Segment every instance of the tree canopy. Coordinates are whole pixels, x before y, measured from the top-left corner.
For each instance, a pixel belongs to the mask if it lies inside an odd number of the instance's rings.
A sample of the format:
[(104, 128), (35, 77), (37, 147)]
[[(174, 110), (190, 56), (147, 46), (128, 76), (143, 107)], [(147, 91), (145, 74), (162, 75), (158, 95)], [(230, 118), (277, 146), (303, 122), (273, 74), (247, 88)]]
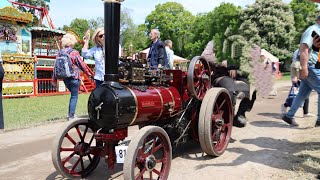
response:
[(173, 43), (173, 47), (175, 54), (182, 55), (187, 53), (185, 46), (189, 39), (191, 34), (190, 29), (191, 31), (191, 26), (194, 20), (194, 16), (188, 11), (184, 9), (184, 8), (181, 4), (174, 2), (166, 2), (168, 3), (160, 4), (156, 5), (155, 10), (150, 13), (146, 18), (145, 24), (146, 28), (146, 32), (149, 33), (151, 29), (156, 28), (160, 31), (162, 40), (170, 39)]
[(292, 10), (294, 17), (294, 25), (296, 29), (297, 33), (295, 40), (295, 43), (299, 44), (300, 38), (303, 33), (307, 28), (309, 26), (315, 23), (316, 18), (319, 14), (319, 10), (317, 8), (317, 4), (313, 2), (309, 1), (301, 0), (293, 0), (290, 2), (290, 6)]
[(256, 44), (272, 53), (274, 55), (283, 60), (293, 55), (291, 53), (294, 43), (294, 35), (296, 35), (296, 31), (295, 31), (293, 14), (289, 6), (285, 4), (280, 0), (256, 0), (256, 2), (245, 9), (244, 10), (241, 16), (241, 20), (244, 22), (240, 26), (239, 32), (242, 37), (250, 44)]

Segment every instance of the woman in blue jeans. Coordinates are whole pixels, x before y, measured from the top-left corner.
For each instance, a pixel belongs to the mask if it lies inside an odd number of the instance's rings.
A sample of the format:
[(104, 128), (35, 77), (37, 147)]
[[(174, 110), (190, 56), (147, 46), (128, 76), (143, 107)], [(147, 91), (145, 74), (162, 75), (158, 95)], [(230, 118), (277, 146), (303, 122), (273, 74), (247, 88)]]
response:
[[(69, 54), (72, 64), (73, 72), (72, 77), (66, 78), (63, 79), (64, 83), (71, 93), (71, 95), (69, 105), (68, 116), (68, 120), (74, 119), (75, 117), (75, 112), (78, 98), (78, 94), (80, 85), (80, 69), (86, 74), (90, 77), (92, 77), (92, 76), (86, 67), (83, 60), (78, 51), (74, 50), (73, 48), (77, 41), (74, 35), (67, 33), (61, 40), (62, 45), (63, 49), (59, 52), (63, 51)], [(53, 77), (53, 80), (55, 81), (58, 79), (55, 77)]]

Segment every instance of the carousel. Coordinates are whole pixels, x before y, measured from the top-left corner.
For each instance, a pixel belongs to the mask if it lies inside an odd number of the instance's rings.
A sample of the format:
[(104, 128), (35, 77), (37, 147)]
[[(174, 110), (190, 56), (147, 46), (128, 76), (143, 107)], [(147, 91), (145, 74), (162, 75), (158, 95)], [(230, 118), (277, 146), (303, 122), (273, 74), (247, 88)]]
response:
[[(5, 76), (3, 82), (3, 98), (34, 96), (43, 96), (69, 93), (62, 80), (57, 81), (57, 86), (52, 86), (52, 78), (51, 80), (56, 55), (60, 49), (60, 41), (62, 37), (66, 32), (52, 28), (50, 24), (50, 28), (42, 27), (33, 27), (27, 28), (26, 24), (33, 21), (33, 15), (28, 12), (20, 12), (7, 1), (1, 1), (0, 6), (0, 54), (3, 61), (3, 67), (5, 71)], [(88, 93), (94, 89), (94, 84), (90, 79), (90, 78), (83, 75), (80, 90), (83, 92)], [(19, 5), (25, 5), (20, 3), (19, 3)]]

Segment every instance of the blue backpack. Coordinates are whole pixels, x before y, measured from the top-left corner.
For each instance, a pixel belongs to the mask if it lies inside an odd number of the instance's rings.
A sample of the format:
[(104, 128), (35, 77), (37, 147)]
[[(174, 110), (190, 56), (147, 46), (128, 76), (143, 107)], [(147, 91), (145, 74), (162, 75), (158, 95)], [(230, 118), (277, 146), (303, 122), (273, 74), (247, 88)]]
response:
[(55, 61), (54, 70), (53, 69), (54, 76), (57, 79), (62, 79), (72, 77), (74, 73), (72, 59), (71, 61), (70, 53), (74, 50), (72, 49), (71, 49), (66, 52), (62, 50), (60, 50), (58, 55)]

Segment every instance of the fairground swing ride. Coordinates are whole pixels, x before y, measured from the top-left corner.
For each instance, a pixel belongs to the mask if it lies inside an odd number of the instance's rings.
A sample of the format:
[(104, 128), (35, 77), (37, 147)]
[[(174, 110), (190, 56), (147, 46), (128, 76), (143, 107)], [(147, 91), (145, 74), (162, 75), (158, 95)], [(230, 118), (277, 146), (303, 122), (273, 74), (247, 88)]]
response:
[[(54, 140), (52, 150), (52, 161), (58, 173), (68, 178), (82, 178), (88, 176), (97, 166), (101, 158), (104, 157), (108, 167), (112, 169), (116, 163), (123, 163), (123, 173), (124, 179), (167, 179), (170, 171), (172, 156), (172, 147), (193, 140), (198, 142), (205, 153), (212, 156), (219, 156), (223, 154), (227, 147), (230, 139), (233, 121), (233, 112), (232, 103), (228, 91), (222, 88), (211, 88), (211, 71), (208, 63), (204, 57), (194, 57), (190, 63), (187, 71), (162, 69), (152, 70), (147, 66), (145, 68), (142, 64), (125, 61), (123, 67), (118, 67), (120, 12), (121, 0), (105, 0), (104, 5), (105, 35), (106, 33), (105, 72), (104, 83), (92, 91), (88, 101), (88, 110), (89, 118), (75, 120), (67, 122), (59, 131)], [(139, 125), (140, 130), (128, 139), (128, 126)]]

